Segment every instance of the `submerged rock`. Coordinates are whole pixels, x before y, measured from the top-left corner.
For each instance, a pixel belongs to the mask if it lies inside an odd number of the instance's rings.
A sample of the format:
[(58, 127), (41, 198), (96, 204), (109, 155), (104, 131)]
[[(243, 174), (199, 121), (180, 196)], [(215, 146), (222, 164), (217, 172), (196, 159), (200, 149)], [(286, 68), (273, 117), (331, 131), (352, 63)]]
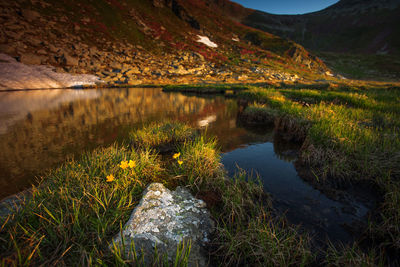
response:
[(189, 266), (207, 266), (208, 259), (204, 252), (204, 245), (209, 241), (209, 237), (213, 228), (213, 222), (206, 208), (206, 204), (201, 200), (194, 198), (186, 188), (179, 187), (174, 191), (169, 190), (159, 183), (153, 183), (147, 188), (141, 201), (133, 212), (122, 233), (123, 239), (120, 234), (114, 238), (114, 244), (121, 245), (123, 240), (125, 248), (125, 257), (130, 258), (134, 257), (130, 251), (131, 243), (134, 242), (136, 251), (139, 255), (143, 249), (144, 256), (144, 262), (149, 265), (153, 258), (156, 247), (159, 255), (167, 255), (169, 263), (175, 259), (178, 245), (182, 242), (186, 243), (190, 241), (191, 245), (189, 260)]

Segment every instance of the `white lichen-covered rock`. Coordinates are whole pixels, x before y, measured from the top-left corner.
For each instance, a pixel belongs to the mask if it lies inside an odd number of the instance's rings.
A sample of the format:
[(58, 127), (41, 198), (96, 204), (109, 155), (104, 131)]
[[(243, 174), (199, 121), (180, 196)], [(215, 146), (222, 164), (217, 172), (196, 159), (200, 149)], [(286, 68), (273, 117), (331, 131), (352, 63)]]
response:
[[(125, 247), (125, 257), (132, 257), (130, 251), (132, 240), (138, 254), (143, 248), (144, 256), (144, 262), (148, 264), (152, 261), (156, 246), (159, 255), (163, 254), (168, 256), (169, 261), (174, 261), (178, 245), (182, 242), (191, 242), (191, 247), (189, 259), (189, 266), (207, 266), (208, 260), (203, 249), (205, 244), (209, 241), (209, 237), (213, 228), (213, 222), (206, 208), (206, 204), (201, 200), (194, 198), (186, 188), (179, 187), (174, 191), (169, 190), (159, 183), (153, 183), (147, 188), (141, 201), (133, 212), (122, 233)], [(122, 242), (121, 233), (114, 238), (114, 244), (121, 247)]]

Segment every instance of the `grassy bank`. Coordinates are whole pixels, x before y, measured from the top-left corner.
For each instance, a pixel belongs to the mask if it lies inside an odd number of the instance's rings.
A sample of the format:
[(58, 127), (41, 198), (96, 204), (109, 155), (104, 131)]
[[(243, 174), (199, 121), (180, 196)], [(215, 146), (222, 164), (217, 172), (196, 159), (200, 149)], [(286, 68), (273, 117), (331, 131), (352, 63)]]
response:
[[(339, 188), (362, 185), (370, 188), (377, 194), (380, 201), (371, 215), (368, 228), (363, 235), (370, 247), (376, 248), (376, 252), (367, 253), (369, 258), (378, 258), (384, 261), (396, 261), (400, 248), (400, 140), (399, 136), (400, 126), (400, 92), (398, 84), (392, 84), (349, 81), (345, 83), (288, 84), (248, 86), (248, 90), (242, 90), (236, 96), (245, 109), (238, 116), (244, 123), (252, 125), (274, 124), (276, 130), (284, 133), (286, 138), (303, 143), (298, 164), (308, 170), (305, 177), (316, 187), (320, 189)], [(342, 255), (344, 259), (351, 254), (359, 260), (364, 258), (366, 254), (360, 253), (360, 248), (356, 245)], [(201, 87), (197, 87), (197, 93), (201, 93)]]
[[(106, 148), (100, 148), (84, 155), (80, 159), (67, 161), (64, 165), (45, 176), (40, 185), (32, 189), (32, 197), (26, 201), (21, 209), (0, 221), (0, 255), (2, 265), (118, 265), (135, 264), (132, 260), (124, 259), (118, 250), (110, 251), (109, 246), (112, 238), (127, 221), (133, 209), (138, 203), (145, 188), (150, 182), (161, 182), (171, 189), (179, 185), (189, 187), (194, 195), (206, 202), (216, 223), (215, 233), (209, 245), (211, 263), (218, 265), (265, 265), (269, 266), (306, 265), (370, 265), (388, 263), (380, 248), (397, 249), (399, 237), (399, 200), (398, 172), (395, 154), (399, 147), (397, 138), (382, 140), (378, 137), (397, 134), (399, 114), (395, 103), (398, 91), (371, 89), (367, 92), (324, 91), (315, 89), (269, 89), (251, 86), (247, 91), (241, 92), (240, 97), (253, 101), (244, 111), (249, 116), (256, 115), (271, 121), (271, 116), (278, 129), (286, 131), (304, 142), (301, 159), (312, 168), (318, 181), (334, 179), (359, 181), (364, 179), (378, 185), (385, 199), (380, 209), (380, 217), (370, 222), (370, 236), (378, 245), (378, 249), (362, 250), (356, 243), (351, 247), (336, 248), (332, 246), (327, 250), (318, 252), (312, 248), (311, 238), (286, 222), (285, 218), (275, 212), (270, 199), (257, 179), (250, 178), (244, 173), (239, 173), (232, 179), (228, 179), (221, 163), (216, 140), (199, 136), (193, 129), (178, 123), (154, 124), (131, 133), (126, 145), (116, 145)], [(379, 127), (356, 123), (359, 118), (365, 123), (369, 115), (380, 114), (372, 111), (383, 112)], [(166, 145), (170, 148), (161, 156), (158, 149)], [(370, 157), (380, 162), (361, 164)], [(165, 264), (159, 258), (155, 258), (156, 266)], [(186, 265), (184, 259), (177, 265)], [(179, 153), (179, 157), (173, 157), (173, 153)], [(330, 101), (333, 94), (338, 96)], [(375, 164), (382, 164), (380, 169)]]
[(274, 120), (276, 129), (291, 135), (292, 139), (303, 142), (300, 158), (300, 163), (310, 168), (311, 180), (315, 186), (321, 188), (325, 186), (334, 187), (349, 184), (367, 184), (383, 198), (370, 220), (369, 227), (365, 236), (377, 249), (390, 253), (380, 256), (396, 255), (400, 249), (400, 141), (399, 135), (400, 125), (400, 91), (398, 87), (346, 86), (330, 86), (326, 88), (265, 88), (255, 87), (240, 93), (238, 97), (249, 100), (249, 106), (244, 110), (243, 115), (249, 122), (252, 118), (259, 122), (269, 123)]
[[(181, 124), (169, 123), (165, 125), (152, 125), (131, 134), (130, 146), (113, 145), (107, 148), (100, 148), (84, 155), (80, 159), (67, 161), (64, 165), (45, 176), (40, 184), (32, 190), (32, 195), (23, 205), (19, 211), (1, 219), (0, 238), (0, 257), (3, 266), (16, 265), (116, 265), (135, 264), (131, 260), (122, 258), (119, 250), (110, 251), (109, 247), (112, 237), (120, 231), (120, 227), (126, 223), (133, 209), (137, 205), (146, 186), (152, 182), (161, 182), (171, 189), (180, 184), (189, 187), (196, 196), (205, 200), (217, 224), (215, 235), (210, 244), (210, 253), (212, 261), (218, 265), (257, 264), (282, 265), (293, 264), (298, 265), (312, 262), (313, 258), (309, 245), (307, 236), (298, 234), (295, 228), (285, 225), (284, 219), (275, 218), (268, 195), (263, 192), (262, 187), (256, 180), (249, 179), (243, 173), (232, 179), (226, 179), (226, 175), (221, 163), (215, 140), (201, 137), (191, 138), (192, 130)], [(153, 148), (171, 140), (174, 140), (172, 153), (180, 153), (179, 157), (167, 156), (161, 157)], [(171, 134), (168, 139), (161, 138), (166, 128)], [(158, 258), (154, 260), (159, 265), (166, 264)], [(185, 260), (181, 260), (178, 265), (185, 265)]]
[(176, 92), (189, 93), (212, 94), (232, 94), (245, 90), (249, 89), (249, 85), (239, 84), (232, 84), (228, 85), (222, 84), (202, 84), (198, 85), (174, 85), (164, 86), (163, 89), (164, 92)]

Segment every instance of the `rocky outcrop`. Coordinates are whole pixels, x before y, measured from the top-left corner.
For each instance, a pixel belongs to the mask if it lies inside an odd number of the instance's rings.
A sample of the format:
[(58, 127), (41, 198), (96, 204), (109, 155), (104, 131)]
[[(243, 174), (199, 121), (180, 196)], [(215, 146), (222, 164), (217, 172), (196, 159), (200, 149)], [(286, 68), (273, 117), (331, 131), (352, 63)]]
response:
[[(247, 43), (242, 33), (236, 32), (242, 26), (234, 25), (235, 29), (227, 29), (222, 25), (230, 25), (230, 20), (221, 24), (221, 29), (215, 32), (208, 14), (226, 21), (224, 17), (218, 15), (222, 11), (217, 6), (231, 3), (226, 1), (201, 1), (159, 0), (143, 1), (143, 6), (133, 2), (117, 4), (122, 1), (107, 1), (108, 12), (124, 19), (117, 28), (102, 21), (104, 10), (95, 11), (98, 7), (94, 4), (82, 5), (79, 0), (69, 1), (65, 4), (48, 3), (44, 1), (32, 1), (32, 6), (28, 9), (22, 0), (14, 1), (0, 1), (0, 22), (2, 26), (0, 30), (0, 52), (5, 54), (26, 65), (40, 65), (51, 66), (57, 73), (92, 74), (106, 82), (103, 86), (153, 84), (208, 83), (218, 82), (233, 83), (241, 82), (292, 81), (288, 73), (283, 73), (281, 68), (274, 70), (277, 62), (279, 66), (286, 61), (286, 55), (278, 55), (267, 46), (262, 48), (264, 52)], [(199, 35), (212, 39), (219, 47), (210, 47), (203, 43), (197, 42)], [(82, 11), (81, 16), (74, 16), (74, 10)], [(252, 72), (253, 67), (261, 71)], [(207, 14), (207, 21), (203, 18)], [(244, 8), (236, 6), (239, 10)], [(251, 31), (247, 28), (244, 32)], [(150, 7), (144, 10), (144, 6)], [(212, 10), (218, 13), (208, 12)]]
[(193, 28), (198, 30), (200, 29), (200, 25), (198, 21), (177, 1), (175, 0), (152, 0), (153, 7), (154, 6), (160, 8), (167, 7), (171, 9), (177, 17), (181, 19), (187, 23)]
[(114, 244), (121, 245), (123, 240), (125, 244), (125, 257), (133, 257), (129, 250), (133, 241), (138, 254), (142, 248), (143, 250), (145, 263), (148, 264), (152, 261), (156, 246), (159, 255), (166, 254), (170, 262), (175, 259), (177, 248), (180, 242), (190, 242), (191, 246), (189, 258), (189, 266), (207, 266), (208, 260), (204, 252), (204, 246), (208, 241), (210, 235), (213, 228), (213, 223), (207, 210), (205, 202), (201, 200), (194, 198), (186, 188), (179, 187), (174, 191), (170, 191), (161, 184), (157, 183), (152, 183), (146, 190), (140, 204), (136, 207), (124, 228), (122, 233), (123, 237), (119, 234), (114, 240)]

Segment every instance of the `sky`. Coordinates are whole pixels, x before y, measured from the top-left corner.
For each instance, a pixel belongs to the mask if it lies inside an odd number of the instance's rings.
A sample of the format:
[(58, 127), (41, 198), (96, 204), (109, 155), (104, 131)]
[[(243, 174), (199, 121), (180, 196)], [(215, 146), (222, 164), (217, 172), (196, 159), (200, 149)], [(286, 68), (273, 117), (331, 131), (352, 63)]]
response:
[(263, 11), (270, 13), (277, 14), (302, 14), (321, 10), (339, 1), (337, 0), (232, 0), (246, 7)]

